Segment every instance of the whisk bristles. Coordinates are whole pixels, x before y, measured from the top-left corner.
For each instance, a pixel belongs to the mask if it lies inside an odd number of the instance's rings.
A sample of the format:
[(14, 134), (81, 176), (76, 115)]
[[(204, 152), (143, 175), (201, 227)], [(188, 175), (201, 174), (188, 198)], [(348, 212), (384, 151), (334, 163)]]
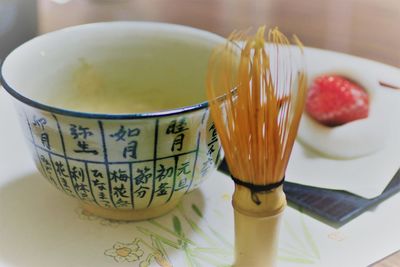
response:
[(210, 60), (207, 81), (207, 94), (213, 119), (217, 128), (231, 174), (239, 180), (256, 185), (265, 185), (277, 183), (283, 179), (297, 132), (304, 105), (306, 93), (306, 81), (305, 66), (303, 58), (303, 46), (297, 37), (293, 38), (293, 46), (287, 37), (276, 28), (269, 30), (265, 39), (265, 27), (261, 27), (253, 37), (241, 32), (233, 32), (226, 43), (214, 50)]

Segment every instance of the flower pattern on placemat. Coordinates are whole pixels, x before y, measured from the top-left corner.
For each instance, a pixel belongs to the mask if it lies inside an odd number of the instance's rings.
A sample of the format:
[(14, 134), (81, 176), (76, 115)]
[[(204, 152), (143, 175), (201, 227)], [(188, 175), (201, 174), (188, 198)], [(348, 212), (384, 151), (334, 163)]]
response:
[[(173, 267), (166, 251), (175, 250), (183, 252), (185, 261), (185, 266), (202, 266), (205, 264), (213, 266), (223, 267), (230, 266), (233, 247), (231, 243), (208, 223), (203, 226), (199, 225), (192, 217), (197, 215), (198, 219), (206, 220), (203, 215), (201, 209), (194, 204), (190, 206), (190, 214), (185, 209), (181, 203), (176, 210), (169, 215), (170, 220), (170, 224), (161, 223), (158, 219), (152, 219), (143, 224), (137, 225), (136, 229), (146, 237), (142, 238), (135, 237), (134, 242), (126, 244), (121, 242), (116, 242), (113, 247), (106, 250), (103, 255), (114, 258), (118, 263), (127, 262), (134, 262), (141, 267), (146, 267), (152, 264), (157, 264), (162, 267)], [(195, 241), (188, 236), (185, 231), (188, 226), (201, 240)]]
[(114, 246), (103, 253), (107, 256), (114, 258), (115, 261), (119, 263), (125, 262), (131, 262), (140, 260), (144, 253), (144, 252), (137, 243), (141, 240), (137, 239), (136, 239), (131, 243), (127, 243), (127, 244), (119, 242), (117, 242), (113, 245)]
[[(135, 235), (132, 242), (121, 242), (117, 241), (104, 251), (104, 255), (113, 259), (118, 263), (131, 263), (135, 266), (145, 267), (157, 265), (163, 267), (172, 267), (173, 263), (167, 253), (174, 251), (181, 253), (185, 261), (185, 266), (191, 267), (198, 266), (208, 266), (225, 267), (230, 266), (233, 259), (233, 243), (216, 229), (216, 225), (208, 222), (200, 208), (194, 203), (181, 204), (174, 211), (162, 218), (152, 219), (137, 224), (131, 222), (109, 220), (94, 216), (80, 208), (76, 210), (79, 218), (88, 221), (96, 221), (101, 225), (109, 227), (117, 227), (130, 223), (134, 225), (135, 232), (140, 233)], [(320, 261), (320, 253), (318, 247), (304, 219), (304, 215), (300, 211), (297, 216), (298, 220), (284, 220), (281, 234), (287, 235), (284, 242), (280, 244), (278, 261), (294, 264), (314, 265)], [(224, 214), (218, 209), (212, 209), (213, 214), (223, 220)], [(189, 228), (199, 239), (193, 240), (192, 236), (186, 233)], [(200, 225), (197, 220), (204, 221)]]
[(100, 218), (96, 216), (91, 213), (80, 207), (76, 209), (75, 210), (75, 211), (78, 215), (79, 218), (83, 220), (94, 221), (99, 220)]

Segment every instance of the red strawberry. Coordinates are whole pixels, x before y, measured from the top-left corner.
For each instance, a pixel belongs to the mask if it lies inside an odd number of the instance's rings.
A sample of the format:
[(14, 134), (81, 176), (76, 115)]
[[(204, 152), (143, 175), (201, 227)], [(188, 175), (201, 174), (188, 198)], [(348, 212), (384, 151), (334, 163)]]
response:
[(341, 76), (335, 75), (323, 75), (316, 78), (309, 89), (306, 101), (306, 110), (311, 117), (323, 124), (329, 126), (337, 126), (356, 120), (368, 117), (369, 109), (369, 95), (363, 88), (356, 84)]

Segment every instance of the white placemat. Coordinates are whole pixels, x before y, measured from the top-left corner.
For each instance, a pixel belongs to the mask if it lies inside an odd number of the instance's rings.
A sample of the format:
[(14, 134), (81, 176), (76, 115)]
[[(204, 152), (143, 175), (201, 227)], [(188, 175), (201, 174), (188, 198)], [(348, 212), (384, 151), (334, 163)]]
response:
[[(5, 91), (0, 90), (0, 262), (1, 267), (73, 267), (164, 266), (228, 266), (232, 262), (233, 230), (233, 216), (230, 202), (233, 186), (229, 178), (221, 173), (217, 173), (202, 185), (200, 189), (188, 194), (179, 208), (164, 216), (151, 221), (132, 223), (113, 222), (92, 216), (83, 212), (76, 200), (70, 198), (59, 192), (43, 179), (34, 167), (18, 124), (16, 114)], [(396, 195), (369, 212), (365, 213), (339, 229), (333, 228), (290, 207), (286, 209), (281, 230), (278, 267), (312, 266), (331, 267), (363, 267), (397, 250), (400, 246), (400, 235), (398, 229), (400, 222), (400, 215), (396, 211), (400, 203), (400, 195)]]

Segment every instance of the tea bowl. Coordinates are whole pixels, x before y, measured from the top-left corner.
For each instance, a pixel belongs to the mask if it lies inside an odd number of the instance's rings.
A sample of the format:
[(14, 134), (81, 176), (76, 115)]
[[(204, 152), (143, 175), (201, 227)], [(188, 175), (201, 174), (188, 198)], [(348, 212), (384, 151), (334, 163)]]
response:
[[(188, 27), (162, 23), (138, 22), (107, 22), (75, 26), (39, 36), (22, 45), (9, 54), (1, 65), (1, 83), (14, 100), (24, 134), (37, 168), (43, 176), (60, 191), (79, 200), (84, 208), (95, 215), (116, 220), (141, 220), (156, 217), (166, 213), (175, 207), (185, 194), (199, 186), (217, 167), (223, 155), (216, 131), (210, 115), (205, 95), (204, 84), (208, 58), (213, 47), (224, 42), (223, 38), (211, 33)], [(150, 107), (153, 103), (161, 103), (149, 111), (135, 112), (136, 108), (140, 110), (144, 98)], [(166, 104), (166, 109), (161, 108), (162, 103)], [(126, 111), (119, 106), (127, 106)]]

